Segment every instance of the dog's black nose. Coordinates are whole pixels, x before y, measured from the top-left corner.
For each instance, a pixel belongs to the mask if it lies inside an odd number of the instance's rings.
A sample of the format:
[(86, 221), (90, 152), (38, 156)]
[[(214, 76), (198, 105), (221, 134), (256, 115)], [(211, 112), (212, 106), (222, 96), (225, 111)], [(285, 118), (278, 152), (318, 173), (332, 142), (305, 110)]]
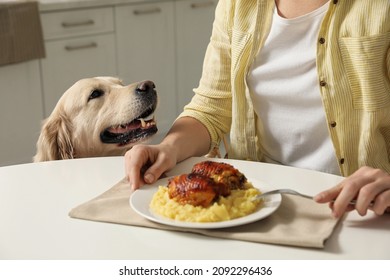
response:
[(147, 93), (155, 90), (155, 84), (151, 81), (147, 80), (145, 81), (144, 81), (139, 84), (138, 85), (136, 89), (136, 93), (143, 94), (143, 93)]

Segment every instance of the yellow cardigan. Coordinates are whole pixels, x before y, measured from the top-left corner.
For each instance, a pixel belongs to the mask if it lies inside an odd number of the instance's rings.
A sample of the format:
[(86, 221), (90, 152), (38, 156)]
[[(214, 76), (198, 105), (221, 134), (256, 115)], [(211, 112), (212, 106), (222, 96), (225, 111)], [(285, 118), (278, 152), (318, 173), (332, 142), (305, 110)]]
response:
[[(318, 36), (317, 57), (318, 82), (321, 89), (321, 96), (335, 153), (338, 160), (341, 174), (345, 176), (349, 175), (361, 166), (365, 165), (390, 171), (389, 157), (390, 153), (390, 0), (331, 0), (329, 9), (323, 21)], [(270, 29), (275, 0), (220, 0), (216, 10), (212, 35), (205, 56), (202, 76), (198, 88), (194, 89), (195, 95), (179, 117), (189, 116), (197, 119), (206, 126), (211, 136), (212, 148), (218, 145), (222, 137), (230, 132), (229, 158), (262, 161), (261, 133), (256, 130), (256, 118), (246, 80), (248, 70), (256, 55), (262, 47)]]

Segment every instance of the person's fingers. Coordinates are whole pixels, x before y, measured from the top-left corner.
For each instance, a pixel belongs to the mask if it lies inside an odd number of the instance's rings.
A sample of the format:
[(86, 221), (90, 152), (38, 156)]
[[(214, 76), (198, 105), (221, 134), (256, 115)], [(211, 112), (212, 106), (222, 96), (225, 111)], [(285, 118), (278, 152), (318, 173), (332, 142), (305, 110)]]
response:
[(337, 185), (326, 190), (321, 192), (314, 196), (314, 200), (319, 203), (327, 203), (331, 202), (337, 197), (341, 190), (341, 183)]
[[(329, 207), (332, 211), (332, 215), (336, 218), (338, 218), (339, 217), (334, 210), (334, 202), (332, 201), (330, 202), (329, 203)], [(350, 212), (354, 210), (355, 210), (355, 206), (351, 204), (350, 204), (346, 207), (345, 212)]]
[(358, 213), (363, 216), (367, 214), (368, 209), (372, 209), (376, 213), (384, 214), (383, 213), (389, 205), (389, 199), (386, 193), (390, 187), (390, 177), (388, 173), (384, 171), (379, 169), (367, 168), (362, 168), (362, 174), (360, 174), (360, 178), (368, 178), (365, 180), (360, 180), (361, 185), (356, 196), (356, 203), (355, 207)]
[(390, 213), (390, 189), (386, 189), (388, 190), (382, 192), (378, 195), (377, 195), (375, 199), (374, 204), (371, 208), (377, 215), (381, 215), (385, 213)]
[(168, 154), (162, 151), (158, 154), (158, 155), (156, 159), (154, 161), (152, 165), (151, 165), (146, 169), (143, 177), (145, 182), (149, 184), (153, 183), (159, 179), (166, 171), (171, 169), (176, 163), (176, 162), (172, 157), (167, 155)]
[[(356, 209), (359, 214), (363, 216), (367, 213), (368, 209), (372, 209), (376, 213), (381, 215), (386, 211), (390, 204), (390, 178), (389, 174), (382, 170), (368, 167), (362, 167), (350, 176), (337, 185), (316, 195), (313, 199), (319, 203), (323, 203), (330, 202), (329, 206), (332, 210), (332, 214), (336, 217), (340, 217), (347, 211)], [(353, 199), (357, 201), (353, 207), (350, 203)]]
[(357, 194), (358, 194), (363, 182), (358, 182), (360, 181), (355, 179), (357, 178), (351, 176), (344, 180), (340, 185), (340, 191), (333, 203), (332, 211), (332, 215), (337, 218), (341, 217), (344, 213), (354, 208), (355, 207), (350, 205), (350, 202), (356, 198)]
[(142, 171), (145, 165), (150, 161), (149, 150), (150, 148), (142, 145), (138, 145), (129, 150), (125, 155), (125, 169), (126, 175), (132, 189), (134, 190), (139, 188), (145, 183), (142, 176)]

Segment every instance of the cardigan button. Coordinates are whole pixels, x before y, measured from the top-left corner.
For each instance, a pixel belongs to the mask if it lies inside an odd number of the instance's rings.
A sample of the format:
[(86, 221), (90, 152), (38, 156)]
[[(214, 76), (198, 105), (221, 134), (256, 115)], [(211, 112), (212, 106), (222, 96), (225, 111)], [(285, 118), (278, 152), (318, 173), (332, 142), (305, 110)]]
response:
[(327, 85), (327, 83), (323, 80), (320, 81), (320, 86), (323, 87)]
[(319, 42), (320, 44), (324, 44), (325, 42), (325, 38), (321, 37), (319, 40)]
[(330, 125), (332, 128), (336, 127), (337, 123), (334, 121), (333, 120), (330, 124)]
[(344, 164), (345, 160), (346, 159), (342, 158), (339, 160), (340, 164)]
[(337, 4), (338, 2), (338, 0), (333, 0), (333, 4)]

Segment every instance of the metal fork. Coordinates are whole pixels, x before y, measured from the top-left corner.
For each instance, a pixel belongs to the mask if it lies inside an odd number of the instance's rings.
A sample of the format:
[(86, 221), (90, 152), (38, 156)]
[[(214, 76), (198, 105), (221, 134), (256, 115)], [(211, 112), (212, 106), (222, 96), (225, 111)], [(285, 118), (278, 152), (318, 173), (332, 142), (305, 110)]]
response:
[[(287, 194), (300, 196), (305, 198), (313, 200), (313, 196), (306, 195), (291, 189), (278, 189), (270, 191), (260, 194), (253, 198), (253, 200), (263, 199), (266, 196), (274, 194)], [(353, 200), (349, 202), (350, 205), (354, 205), (356, 204), (356, 200)], [(374, 204), (372, 203), (369, 205), (371, 206)]]

